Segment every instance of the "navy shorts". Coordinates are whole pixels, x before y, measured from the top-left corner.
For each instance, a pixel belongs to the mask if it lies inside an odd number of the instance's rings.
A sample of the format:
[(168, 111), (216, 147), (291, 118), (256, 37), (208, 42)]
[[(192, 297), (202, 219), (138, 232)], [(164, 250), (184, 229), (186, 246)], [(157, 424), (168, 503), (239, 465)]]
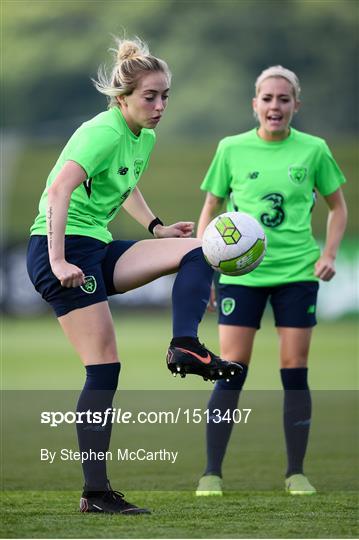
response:
[(73, 288), (62, 287), (59, 281), (52, 271), (49, 260), (47, 240), (47, 236), (35, 235), (30, 238), (27, 253), (27, 268), (29, 276), (35, 288), (52, 307), (58, 317), (65, 315), (71, 311), (104, 301), (110, 296), (119, 293), (114, 288), (113, 281), (114, 267), (120, 256), (136, 242), (132, 241), (114, 241), (107, 244), (99, 240), (90, 237), (75, 235), (65, 235), (65, 255), (66, 261), (79, 267), (85, 274), (85, 285)]
[(250, 327), (259, 329), (264, 310), (269, 299), (274, 313), (275, 325), (279, 327), (286, 327), (303, 328), (312, 327), (317, 324), (316, 315), (316, 307), (319, 284), (313, 280), (304, 282), (295, 282), (273, 287), (254, 287), (239, 285), (231, 285), (219, 284), (217, 294), (219, 314), (219, 324)]

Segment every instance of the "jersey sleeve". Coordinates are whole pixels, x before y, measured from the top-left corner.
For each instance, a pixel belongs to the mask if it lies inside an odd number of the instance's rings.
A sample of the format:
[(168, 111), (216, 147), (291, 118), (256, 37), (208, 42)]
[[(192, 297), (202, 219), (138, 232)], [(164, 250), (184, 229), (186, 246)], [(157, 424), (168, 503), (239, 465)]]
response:
[(231, 175), (226, 158), (226, 154), (224, 141), (221, 141), (218, 146), (215, 155), (203, 181), (200, 187), (203, 191), (209, 192), (218, 197), (225, 198), (229, 195), (230, 191)]
[(322, 141), (319, 158), (317, 166), (315, 184), (321, 195), (326, 196), (336, 191), (340, 186), (346, 182), (346, 180), (344, 176), (325, 141)]
[(79, 164), (86, 172), (88, 179), (109, 168), (115, 150), (119, 143), (120, 136), (111, 127), (105, 126), (82, 127), (74, 133), (69, 150), (67, 154), (67, 159), (72, 160)]

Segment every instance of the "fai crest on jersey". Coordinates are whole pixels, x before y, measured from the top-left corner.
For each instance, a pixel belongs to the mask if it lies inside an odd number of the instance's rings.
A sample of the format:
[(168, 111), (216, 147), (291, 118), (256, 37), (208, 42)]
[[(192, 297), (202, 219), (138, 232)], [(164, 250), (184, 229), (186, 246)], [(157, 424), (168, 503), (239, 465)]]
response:
[(234, 311), (235, 307), (236, 304), (235, 299), (228, 297), (227, 298), (223, 298), (221, 304), (221, 310), (223, 314), (223, 315), (228, 316)]
[(307, 168), (303, 167), (298, 167), (292, 166), (294, 167), (289, 167), (289, 176), (293, 183), (299, 185), (303, 183), (307, 175)]
[(143, 159), (136, 159), (134, 162), (134, 174), (136, 179), (138, 179), (142, 169), (143, 165)]
[(85, 276), (85, 280), (84, 284), (80, 287), (85, 293), (92, 294), (96, 291), (97, 285), (97, 284), (96, 280), (94, 276), (88, 275), (90, 276)]

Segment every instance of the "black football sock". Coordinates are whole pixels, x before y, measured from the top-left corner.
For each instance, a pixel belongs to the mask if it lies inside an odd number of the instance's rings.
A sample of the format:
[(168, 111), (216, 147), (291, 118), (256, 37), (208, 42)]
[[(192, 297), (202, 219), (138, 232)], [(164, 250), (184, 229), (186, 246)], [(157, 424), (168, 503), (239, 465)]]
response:
[[(108, 451), (112, 428), (112, 423), (109, 417), (105, 420), (105, 411), (112, 408), (112, 402), (117, 387), (120, 370), (120, 362), (107, 364), (99, 364), (86, 366), (87, 375), (85, 384), (78, 401), (77, 408), (77, 412), (100, 412), (102, 417), (101, 423), (95, 423), (87, 421), (86, 415), (82, 415), (83, 423), (77, 423), (77, 432), (80, 452), (96, 452), (96, 453)], [(96, 459), (84, 460), (82, 464), (85, 481), (85, 492), (107, 491), (108, 487), (108, 483), (106, 469), (106, 460)]]
[(196, 348), (200, 347), (200, 344), (198, 338), (196, 338), (189, 336), (182, 336), (180, 337), (172, 338), (171, 342), (171, 346), (176, 347), (185, 347)]
[(311, 396), (307, 381), (308, 368), (285, 368), (280, 370), (282, 382), (284, 390), (284, 428), (287, 452), (287, 457), (288, 463), (286, 477), (296, 474), (303, 474), (303, 464), (307, 446), (311, 420)]
[(173, 328), (173, 336), (176, 337), (186, 336), (195, 338), (197, 336), (198, 326), (206, 309), (209, 299), (214, 270), (206, 263), (201, 247), (192, 250), (185, 255), (181, 261), (179, 270), (174, 283), (172, 294)]
[[(237, 407), (239, 396), (247, 375), (248, 366), (244, 364), (240, 364), (243, 369), (240, 375), (235, 376), (228, 382), (221, 380), (217, 381), (207, 406), (209, 413), (209, 420), (206, 433), (207, 439), (207, 465), (204, 475), (210, 475), (210, 474), (222, 476), (222, 464), (233, 427), (233, 411)], [(225, 418), (222, 421), (218, 422), (220, 416)]]

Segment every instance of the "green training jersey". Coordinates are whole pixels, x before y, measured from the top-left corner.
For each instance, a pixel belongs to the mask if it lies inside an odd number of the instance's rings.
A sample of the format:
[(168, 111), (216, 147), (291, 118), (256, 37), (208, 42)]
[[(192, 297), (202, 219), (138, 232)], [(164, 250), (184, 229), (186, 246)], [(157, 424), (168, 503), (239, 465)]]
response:
[(318, 280), (314, 274), (314, 266), (320, 255), (320, 250), (312, 234), (311, 223), (311, 213), (315, 203), (316, 191), (325, 197), (335, 191), (346, 181), (324, 140), (292, 129), (285, 140), (277, 142), (268, 142), (259, 137), (257, 129), (225, 138), (220, 142), (213, 160), (200, 189), (227, 200), (227, 211), (236, 210), (247, 213), (256, 218), (263, 227), (267, 238), (267, 252), (261, 264), (253, 271), (247, 275), (234, 277), (221, 275), (219, 282), (229, 284), (240, 284), (250, 286), (273, 286), (289, 282)]
[(73, 160), (83, 168), (87, 175), (86, 181), (75, 189), (71, 196), (65, 234), (89, 236), (108, 243), (112, 240), (112, 236), (108, 228), (108, 224), (115, 216), (123, 203), (135, 187), (141, 175), (147, 166), (155, 141), (155, 134), (153, 130), (147, 129), (142, 129), (138, 137), (130, 130), (119, 108), (113, 107), (81, 125), (72, 136), (64, 148), (49, 176), (39, 204), (39, 212), (31, 229), (31, 235), (47, 235), (46, 220), (47, 198), (47, 191), (67, 160)]

